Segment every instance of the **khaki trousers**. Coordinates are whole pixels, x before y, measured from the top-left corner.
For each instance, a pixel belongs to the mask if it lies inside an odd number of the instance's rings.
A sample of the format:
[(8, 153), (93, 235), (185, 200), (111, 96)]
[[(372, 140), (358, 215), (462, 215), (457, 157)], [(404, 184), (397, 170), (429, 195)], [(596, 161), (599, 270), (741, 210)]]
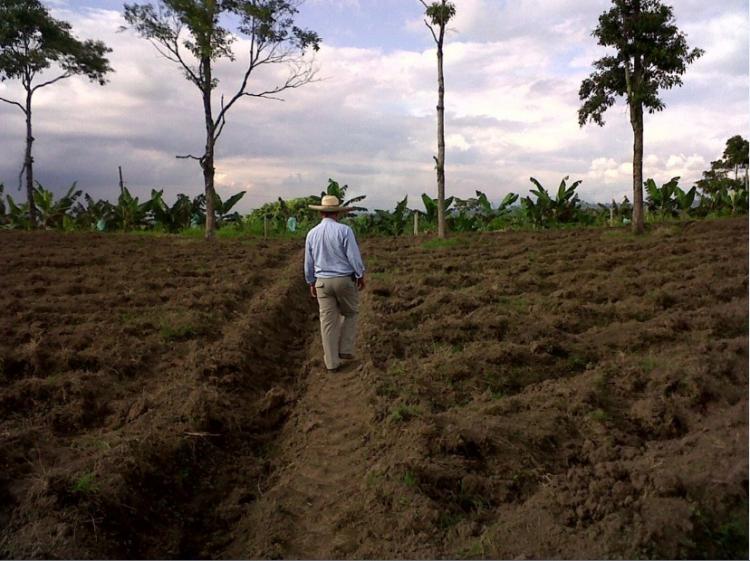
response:
[(351, 276), (346, 277), (324, 278), (317, 279), (315, 285), (319, 307), (322, 339), (325, 364), (328, 370), (337, 368), (340, 364), (339, 354), (354, 354), (354, 349), (356, 333), (356, 324), (358, 309), (358, 292), (356, 283)]

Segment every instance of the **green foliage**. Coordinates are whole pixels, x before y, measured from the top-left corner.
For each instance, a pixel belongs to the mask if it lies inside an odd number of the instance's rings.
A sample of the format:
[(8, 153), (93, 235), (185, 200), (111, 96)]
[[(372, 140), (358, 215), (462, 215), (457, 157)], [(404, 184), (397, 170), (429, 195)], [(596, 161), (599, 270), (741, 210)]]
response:
[(410, 470), (405, 470), (403, 477), (403, 483), (408, 487), (416, 487), (418, 483), (418, 479), (416, 475)]
[[(427, 223), (436, 223), (438, 214), (438, 199), (432, 198), (424, 192), (421, 196), (423, 204), (425, 208), (424, 212), (416, 211), (425, 217)], [(449, 197), (445, 199), (445, 211), (448, 212), (451, 208), (454, 202), (454, 197)]]
[(99, 490), (95, 478), (95, 473), (87, 472), (81, 475), (75, 480), (71, 486), (71, 490), (73, 493), (84, 494), (92, 494)]
[(675, 195), (679, 179), (679, 177), (674, 177), (659, 188), (651, 177), (644, 182), (647, 195), (646, 201), (649, 211), (663, 217), (676, 215), (678, 211), (678, 206)]
[(456, 12), (455, 5), (451, 2), (447, 2), (444, 0), (441, 2), (434, 2), (426, 7), (425, 13), (431, 24), (440, 27), (444, 27), (455, 16)]
[(418, 416), (420, 412), (416, 407), (409, 405), (403, 404), (399, 404), (391, 413), (390, 418), (389, 416), (390, 421), (396, 423), (405, 422), (414, 417)]
[(566, 182), (569, 177), (565, 175), (560, 184), (556, 195), (553, 199), (550, 194), (535, 178), (531, 177), (530, 181), (538, 188), (530, 190), (532, 194), (536, 196), (536, 200), (532, 200), (529, 196), (522, 198), (521, 203), (528, 219), (534, 226), (545, 228), (555, 224), (569, 223), (575, 221), (579, 214), (578, 211), (580, 204), (579, 198), (575, 191), (582, 181), (578, 180), (567, 186)]
[(9, 193), (6, 197), (7, 205), (8, 209), (5, 221), (8, 228), (13, 229), (29, 229), (31, 226), (31, 222), (29, 216), (28, 203), (16, 204), (16, 203)]
[(725, 149), (723, 154), (723, 158), (726, 168), (735, 170), (735, 177), (739, 169), (743, 169), (747, 172), (750, 147), (749, 142), (740, 135), (736, 135), (727, 140)]
[(150, 210), (152, 211), (155, 222), (165, 231), (171, 233), (176, 233), (186, 228), (190, 228), (193, 211), (193, 204), (191, 200), (187, 195), (179, 194), (172, 206), (167, 205), (163, 199), (163, 190), (157, 191), (152, 189), (151, 203)]
[(448, 221), (450, 229), (457, 232), (476, 231), (485, 231), (491, 229), (493, 224), (497, 224), (497, 220), (507, 216), (510, 212), (510, 206), (518, 200), (518, 195), (509, 192), (500, 203), (498, 208), (493, 208), (486, 194), (477, 189), (475, 198), (463, 199), (451, 197), (454, 205), (448, 216)]
[(146, 227), (151, 224), (150, 214), (153, 204), (151, 200), (141, 203), (138, 197), (133, 197), (127, 187), (123, 186), (116, 204), (113, 208), (112, 219), (112, 226), (117, 229), (125, 231)]
[(110, 202), (103, 200), (95, 200), (87, 194), (84, 194), (85, 205), (79, 201), (76, 206), (72, 209), (72, 218), (77, 229), (90, 230), (98, 230), (103, 231), (107, 229), (107, 225), (113, 223), (114, 217), (114, 207)]
[(404, 199), (397, 203), (396, 207), (393, 212), (377, 209), (373, 213), (356, 216), (346, 220), (358, 234), (381, 234), (397, 236), (407, 232), (413, 212), (407, 208), (408, 197), (404, 197)]
[[(349, 188), (346, 184), (342, 186), (334, 180), (329, 178), (326, 190), (322, 192), (320, 196), (321, 198), (326, 195), (336, 196), (342, 204), (341, 206), (348, 208), (350, 212), (358, 212), (367, 210), (365, 207), (353, 206), (352, 205), (365, 199), (366, 195), (357, 196), (350, 199), (346, 199), (346, 193)], [(319, 204), (319, 200), (318, 202), (312, 204)]]
[(686, 192), (682, 190), (679, 186), (675, 186), (674, 194), (676, 206), (679, 214), (684, 216), (691, 215), (693, 211), (693, 206), (697, 192), (697, 188), (694, 186)]
[(76, 190), (76, 183), (74, 182), (65, 195), (56, 201), (52, 192), (45, 189), (42, 185), (38, 183), (33, 193), (34, 202), (37, 209), (37, 213), (38, 225), (46, 229), (62, 228), (64, 219), (72, 208), (78, 198), (82, 194), (82, 190)]
[(617, 97), (625, 97), (629, 104), (644, 107), (650, 112), (661, 111), (665, 106), (659, 95), (659, 90), (682, 85), (681, 75), (685, 73), (687, 66), (703, 54), (702, 50), (688, 47), (685, 35), (676, 26), (672, 9), (658, 0), (613, 0), (611, 9), (600, 15), (598, 25), (593, 33), (601, 46), (615, 48), (615, 54), (602, 57), (593, 63), (595, 71), (582, 82), (578, 95), (583, 103), (579, 111), (579, 123), (582, 127), (589, 119), (599, 125), (604, 125), (603, 115), (609, 107), (613, 106)]
[[(727, 140), (723, 158), (712, 162), (709, 170), (703, 172), (702, 179), (696, 182), (695, 186), (701, 193), (700, 203), (694, 214), (705, 216), (709, 214), (728, 215), (746, 214), (748, 210), (748, 186), (747, 177), (740, 179), (737, 171), (744, 168), (746, 175), (748, 168), (748, 142), (739, 135), (736, 135)], [(735, 178), (729, 177), (729, 173), (734, 170)]]
[(626, 195), (620, 203), (618, 203), (613, 199), (609, 205), (601, 204), (602, 203), (597, 204), (600, 210), (600, 222), (609, 224), (610, 225), (631, 223), (633, 207)]
[[(203, 59), (214, 61), (224, 58), (235, 59), (231, 46), (235, 39), (233, 33), (219, 23), (220, 19), (229, 18), (237, 22), (237, 31), (254, 39), (254, 48), (261, 54), (266, 50), (284, 47), (303, 51), (309, 48), (319, 50), (320, 37), (314, 32), (294, 26), (294, 19), (298, 12), (295, 2), (283, 0), (219, 0), (212, 2), (173, 0), (164, 0), (155, 5), (149, 4), (124, 4), (124, 19), (139, 35), (163, 46), (169, 58), (182, 66), (187, 78), (203, 88), (206, 77), (196, 68), (187, 63), (180, 51), (182, 47), (199, 61)], [(279, 62), (278, 57), (265, 62)]]
[[(60, 79), (76, 75), (83, 75), (104, 85), (106, 73), (113, 71), (105, 55), (111, 51), (103, 42), (90, 40), (80, 41), (72, 35), (70, 24), (52, 17), (45, 6), (37, 0), (0, 0), (0, 79), (21, 79), (28, 90), (42, 87)], [(59, 77), (33, 86), (31, 82), (33, 78), (51, 67), (54, 63), (60, 70)]]
[[(230, 212), (236, 204), (244, 195), (246, 191), (241, 191), (225, 201), (216, 193), (214, 193), (214, 211), (216, 219), (216, 225), (218, 229), (224, 225), (230, 223), (240, 223), (242, 219), (241, 215), (237, 212)], [(206, 198), (205, 194), (201, 194), (193, 198), (191, 212), (191, 225), (201, 225), (205, 224), (206, 216)]]

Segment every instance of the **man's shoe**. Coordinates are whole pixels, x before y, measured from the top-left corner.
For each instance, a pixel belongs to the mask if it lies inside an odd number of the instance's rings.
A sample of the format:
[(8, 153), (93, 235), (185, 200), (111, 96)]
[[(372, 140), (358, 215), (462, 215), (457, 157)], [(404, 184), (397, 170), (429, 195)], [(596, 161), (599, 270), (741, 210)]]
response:
[(345, 360), (351, 360), (355, 358), (353, 354), (349, 354), (343, 353), (345, 354), (339, 354), (339, 358)]
[(326, 369), (328, 373), (333, 373), (337, 372), (341, 370), (342, 366), (343, 365), (339, 364), (340, 365), (334, 368), (328, 368)]

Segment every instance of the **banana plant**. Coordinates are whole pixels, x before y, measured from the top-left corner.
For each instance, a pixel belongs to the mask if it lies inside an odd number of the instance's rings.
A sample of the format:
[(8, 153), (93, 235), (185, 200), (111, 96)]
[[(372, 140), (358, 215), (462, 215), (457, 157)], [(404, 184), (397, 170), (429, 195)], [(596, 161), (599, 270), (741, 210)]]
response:
[(556, 222), (568, 222), (574, 220), (580, 203), (578, 194), (575, 192), (577, 188), (582, 182), (582, 180), (575, 181), (570, 186), (566, 186), (566, 182), (570, 176), (565, 176), (562, 180), (559, 186), (557, 196), (552, 205), (553, 213), (553, 220)]
[(82, 191), (76, 189), (76, 182), (74, 182), (64, 196), (55, 201), (54, 195), (51, 191), (44, 188), (38, 181), (32, 195), (37, 209), (37, 218), (39, 226), (46, 229), (59, 228), (63, 226), (64, 219), (72, 208)]
[(190, 198), (186, 195), (182, 194), (178, 194), (177, 199), (171, 207), (167, 205), (163, 198), (163, 190), (152, 190), (151, 197), (151, 208), (156, 224), (160, 226), (170, 233), (176, 233), (185, 228), (190, 226), (191, 219), (192, 203)]
[(731, 210), (731, 215), (743, 214), (747, 214), (748, 210), (748, 190), (746, 189), (731, 189), (728, 191), (726, 196), (728, 204)]
[(114, 207), (111, 203), (105, 200), (94, 200), (89, 194), (84, 194), (84, 198), (85, 204), (79, 201), (72, 211), (73, 221), (78, 229), (103, 231), (113, 226), (115, 214)]
[(676, 208), (682, 216), (689, 216), (693, 211), (693, 205), (697, 192), (697, 188), (694, 186), (686, 192), (679, 187), (675, 185), (674, 194)]
[(351, 206), (355, 203), (363, 201), (366, 197), (366, 195), (360, 195), (346, 200), (346, 194), (349, 188), (350, 187), (346, 184), (342, 186), (336, 181), (330, 178), (328, 180), (328, 185), (325, 191), (321, 192), (321, 197), (328, 195), (336, 196), (342, 204), (343, 207), (349, 208), (351, 212), (367, 211), (367, 207)]
[(118, 228), (125, 231), (146, 227), (151, 224), (152, 200), (141, 203), (138, 197), (134, 197), (127, 188), (123, 186), (117, 202), (113, 209), (113, 225)]
[[(242, 191), (230, 197), (224, 202), (218, 194), (214, 192), (214, 207), (216, 218), (216, 226), (218, 228), (227, 223), (241, 222), (241, 215), (237, 212), (229, 213), (235, 205), (244, 195), (246, 191)], [(191, 206), (191, 224), (195, 226), (205, 224), (205, 194), (200, 194), (193, 199)]]
[[(423, 204), (425, 209), (424, 212), (416, 211), (423, 215), (428, 223), (437, 223), (438, 207), (438, 199), (433, 199), (428, 195), (423, 193), (421, 196)], [(451, 196), (445, 199), (445, 209), (446, 213), (450, 209), (454, 202), (455, 198)]]
[(7, 222), (7, 228), (14, 229), (30, 229), (31, 225), (29, 215), (28, 202), (17, 204), (16, 203), (9, 193), (6, 198), (8, 207)]
[(675, 199), (675, 190), (678, 184), (679, 176), (678, 176), (665, 183), (659, 188), (651, 177), (644, 182), (644, 184), (647, 194), (647, 198), (646, 202), (649, 211), (663, 216), (672, 216), (677, 214), (677, 203)]
[(222, 200), (219, 195), (215, 193), (214, 206), (217, 218), (217, 227), (230, 222), (237, 222), (241, 221), (241, 215), (237, 212), (231, 212), (232, 209), (247, 191), (241, 191), (241, 192), (234, 194), (225, 201)]
[(450, 228), (454, 231), (460, 232), (465, 231), (475, 231), (488, 229), (490, 223), (498, 214), (498, 209), (493, 209), (491, 203), (485, 193), (478, 190), (475, 191), (476, 196), (467, 199), (455, 198), (453, 212), (449, 214)]
[(603, 220), (608, 221), (612, 218), (615, 223), (624, 223), (632, 219), (632, 206), (627, 196), (624, 196), (621, 203), (617, 203), (615, 199), (613, 199), (610, 205), (598, 203), (597, 204), (603, 214)]
[(378, 233), (396, 236), (403, 234), (408, 226), (409, 219), (414, 213), (407, 208), (408, 197), (398, 202), (393, 212), (384, 210), (376, 209), (373, 214), (365, 215), (363, 221), (357, 222), (364, 231), (370, 233)]
[(552, 224), (570, 222), (576, 219), (580, 203), (579, 196), (575, 191), (583, 180), (574, 181), (569, 187), (566, 183), (570, 176), (565, 176), (560, 183), (555, 199), (551, 197), (549, 192), (533, 176), (529, 180), (537, 187), (529, 191), (537, 197), (535, 201), (528, 196), (522, 199), (521, 204), (528, 218), (535, 226), (546, 227)]
[(519, 195), (511, 192), (506, 195), (500, 203), (497, 210), (498, 214), (504, 214), (510, 211), (510, 207), (519, 199)]

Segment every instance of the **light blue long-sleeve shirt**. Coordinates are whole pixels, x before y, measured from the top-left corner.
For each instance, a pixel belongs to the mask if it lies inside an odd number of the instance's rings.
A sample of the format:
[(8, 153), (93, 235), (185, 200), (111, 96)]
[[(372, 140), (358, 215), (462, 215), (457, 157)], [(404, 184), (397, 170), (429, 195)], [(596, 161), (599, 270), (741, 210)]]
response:
[(308, 284), (313, 284), (316, 278), (328, 278), (348, 276), (353, 274), (359, 279), (364, 275), (365, 269), (353, 230), (348, 226), (329, 218), (323, 218), (319, 225), (309, 231), (306, 238), (305, 261), (304, 265), (305, 279)]

